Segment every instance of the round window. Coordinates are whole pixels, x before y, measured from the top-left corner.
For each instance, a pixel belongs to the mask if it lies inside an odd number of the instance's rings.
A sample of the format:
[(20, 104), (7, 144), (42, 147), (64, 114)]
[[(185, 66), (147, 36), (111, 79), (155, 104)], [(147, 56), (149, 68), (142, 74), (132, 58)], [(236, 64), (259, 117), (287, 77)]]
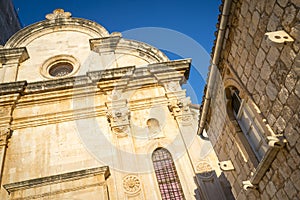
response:
[(60, 77), (65, 76), (69, 74), (73, 71), (73, 65), (71, 63), (65, 62), (60, 62), (58, 63), (57, 63), (53, 65), (49, 68), (49, 74), (54, 77)]
[(76, 74), (79, 69), (79, 62), (73, 56), (69, 55), (56, 55), (58, 56), (54, 56), (46, 60), (43, 64), (40, 71), (43, 76), (49, 79), (53, 79), (70, 77)]

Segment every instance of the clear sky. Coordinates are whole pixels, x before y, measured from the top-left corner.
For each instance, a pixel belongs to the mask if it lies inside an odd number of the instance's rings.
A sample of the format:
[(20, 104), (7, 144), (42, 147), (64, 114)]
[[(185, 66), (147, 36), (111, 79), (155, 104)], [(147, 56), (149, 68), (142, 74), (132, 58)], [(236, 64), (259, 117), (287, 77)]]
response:
[(189, 81), (184, 87), (188, 90), (188, 93), (192, 98), (193, 103), (201, 103), (204, 83), (205, 82), (209, 64), (209, 58), (215, 37), (216, 26), (219, 10), (220, 0), (153, 0), (149, 1), (141, 0), (129, 0), (125, 1), (117, 0), (108, 0), (104, 1), (100, 0), (12, 0), (20, 18), (22, 26), (26, 26), (45, 19), (45, 15), (52, 12), (55, 8), (62, 8), (66, 11), (71, 12), (73, 17), (85, 18), (96, 22), (102, 25), (110, 32), (122, 32), (123, 37), (143, 41), (160, 49), (168, 55), (170, 59), (192, 58), (192, 68)]

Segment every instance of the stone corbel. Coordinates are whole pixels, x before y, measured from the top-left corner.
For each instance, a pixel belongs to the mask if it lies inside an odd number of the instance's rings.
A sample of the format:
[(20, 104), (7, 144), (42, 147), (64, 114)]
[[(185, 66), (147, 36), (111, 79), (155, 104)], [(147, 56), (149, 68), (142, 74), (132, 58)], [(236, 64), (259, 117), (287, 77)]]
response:
[(270, 32), (265, 33), (265, 36), (267, 36), (267, 40), (270, 44), (274, 46), (275, 45), (279, 46), (277, 45), (285, 44), (289, 42), (293, 42), (294, 40), (290, 35), (283, 30), (278, 31)]
[(226, 160), (228, 161), (223, 161), (218, 163), (219, 166), (222, 171), (230, 171), (235, 169), (231, 161), (232, 160)]
[(242, 182), (243, 186), (244, 191), (245, 190), (252, 189), (256, 189), (257, 187), (256, 186), (252, 184), (250, 180), (246, 180), (248, 181), (244, 181)]
[(271, 147), (275, 148), (279, 148), (280, 149), (284, 147), (287, 142), (288, 141), (284, 138), (283, 137), (282, 135), (276, 135), (272, 136), (267, 136), (268, 141), (268, 145)]

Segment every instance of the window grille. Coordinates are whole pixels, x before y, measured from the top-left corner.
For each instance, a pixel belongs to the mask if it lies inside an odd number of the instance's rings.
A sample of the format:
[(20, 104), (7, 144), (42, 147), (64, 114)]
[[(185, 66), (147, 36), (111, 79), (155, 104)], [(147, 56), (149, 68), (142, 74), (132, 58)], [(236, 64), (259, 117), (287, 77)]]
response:
[(161, 195), (163, 200), (185, 200), (182, 188), (180, 182), (173, 159), (170, 153), (167, 149), (162, 148), (158, 148), (153, 152), (152, 157), (153, 164), (159, 187)]

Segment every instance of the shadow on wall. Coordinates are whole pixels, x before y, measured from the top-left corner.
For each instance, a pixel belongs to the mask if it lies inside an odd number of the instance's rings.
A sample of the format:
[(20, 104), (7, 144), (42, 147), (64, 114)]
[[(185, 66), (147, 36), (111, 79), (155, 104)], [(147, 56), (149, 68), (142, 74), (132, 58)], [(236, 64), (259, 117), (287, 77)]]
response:
[(235, 199), (231, 191), (231, 187), (223, 172), (221, 174), (218, 178), (214, 169), (213, 171), (209, 171), (201, 173), (197, 173), (195, 177), (194, 178), (195, 182), (199, 184), (200, 189), (199, 187), (195, 192), (195, 198), (198, 200), (233, 200)]

